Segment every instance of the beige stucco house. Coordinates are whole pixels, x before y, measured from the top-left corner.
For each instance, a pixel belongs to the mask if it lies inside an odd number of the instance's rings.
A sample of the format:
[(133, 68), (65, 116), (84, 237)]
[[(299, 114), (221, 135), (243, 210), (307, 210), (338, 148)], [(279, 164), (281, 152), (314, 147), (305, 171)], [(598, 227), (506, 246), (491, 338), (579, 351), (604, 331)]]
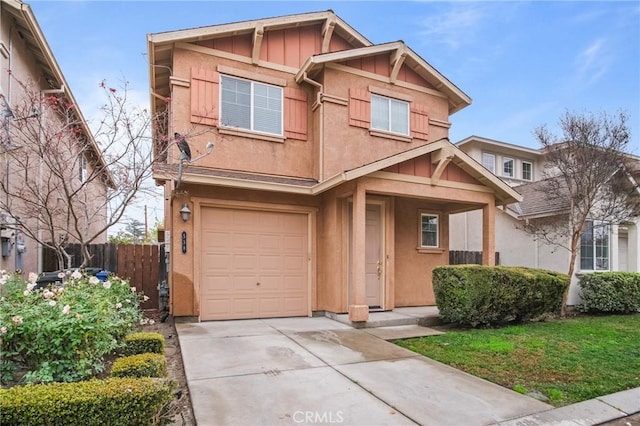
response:
[[(45, 182), (47, 167), (31, 157), (32, 167), (25, 167), (28, 157), (29, 148), (38, 142), (31, 140), (20, 140), (19, 135), (25, 135), (29, 132), (14, 131), (19, 126), (44, 127), (55, 120), (68, 123), (54, 113), (53, 109), (23, 112), (25, 107), (38, 104), (29, 97), (35, 92), (42, 98), (49, 97), (49, 102), (60, 101), (70, 104), (77, 135), (85, 148), (84, 152), (76, 152), (68, 146), (66, 166), (70, 167), (69, 178), (80, 182), (97, 170), (104, 179), (96, 179), (85, 186), (86, 203), (104, 198), (111, 178), (105, 167), (101, 151), (96, 143), (61, 70), (29, 5), (17, 0), (0, 0), (0, 132), (0, 178), (4, 187), (13, 193), (27, 182)], [(25, 216), (24, 212), (30, 209), (21, 201), (0, 190), (0, 240), (2, 251), (0, 258), (0, 268), (7, 271), (42, 272), (41, 246), (28, 236), (25, 227), (32, 229), (36, 235), (40, 232), (35, 218), (37, 211)], [(103, 220), (96, 214), (88, 224), (80, 218), (78, 222), (97, 233), (106, 225), (106, 205)], [(32, 131), (44, 140), (48, 132), (45, 128), (42, 132)], [(106, 242), (106, 232), (94, 241), (96, 243)], [(48, 194), (53, 204), (61, 202), (52, 195)], [(42, 239), (46, 240), (46, 233), (42, 233)], [(25, 176), (26, 169), (29, 176)]]
[[(481, 218), (477, 226), (485, 264), (494, 264), (494, 222), (497, 206), (520, 201), (519, 194), (448, 140), (451, 115), (472, 103), (469, 97), (402, 41), (374, 45), (330, 10), (148, 35), (152, 112), (167, 114), (164, 130), (155, 136), (156, 164), (153, 177), (165, 188), (165, 225), (170, 242), (170, 310), (174, 316), (195, 316), (202, 320), (291, 316), (349, 312), (351, 321), (366, 321), (370, 311), (435, 304), (430, 274), (435, 266), (448, 263), (450, 213), (479, 209)], [(178, 152), (175, 133), (185, 136), (191, 150), (191, 160)], [(207, 142), (215, 143), (214, 151), (207, 155)]]
[[(502, 265), (536, 267), (566, 273), (570, 263), (570, 252), (566, 249), (544, 243), (523, 230), (523, 221), (552, 217), (565, 211), (566, 207), (561, 199), (551, 204), (539, 188), (545, 166), (544, 151), (477, 136), (470, 136), (456, 143), (457, 147), (511, 186), (522, 195), (523, 201), (497, 209), (495, 216), (496, 236), (495, 247)], [(621, 224), (600, 224), (588, 221), (581, 242), (580, 255), (576, 258), (575, 273), (571, 281), (568, 304), (575, 305), (581, 301), (578, 283), (578, 275), (598, 271), (640, 271), (640, 237), (638, 227), (640, 219)], [(477, 210), (451, 215), (450, 220), (450, 250), (482, 251), (482, 237), (474, 225), (481, 219), (481, 212)], [(640, 158), (629, 155), (636, 163), (640, 162)]]

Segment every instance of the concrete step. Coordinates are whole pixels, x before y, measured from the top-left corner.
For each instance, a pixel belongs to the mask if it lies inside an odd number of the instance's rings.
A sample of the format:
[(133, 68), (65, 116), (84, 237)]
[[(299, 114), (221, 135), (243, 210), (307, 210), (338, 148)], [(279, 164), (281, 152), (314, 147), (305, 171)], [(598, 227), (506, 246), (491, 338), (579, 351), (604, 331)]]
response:
[(326, 311), (326, 316), (337, 321), (351, 326), (355, 328), (374, 328), (413, 325), (417, 325), (425, 327), (440, 325), (442, 324), (439, 314), (436, 307), (428, 306), (430, 307), (420, 307), (398, 308), (391, 311), (369, 312), (369, 320), (365, 322), (351, 322), (348, 317), (348, 314), (337, 314)]

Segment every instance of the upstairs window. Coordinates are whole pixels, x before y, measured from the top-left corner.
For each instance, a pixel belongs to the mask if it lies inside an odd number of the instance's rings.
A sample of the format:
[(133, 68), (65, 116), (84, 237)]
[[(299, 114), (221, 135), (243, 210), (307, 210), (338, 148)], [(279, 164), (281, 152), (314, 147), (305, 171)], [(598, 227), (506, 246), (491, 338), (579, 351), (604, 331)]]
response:
[(492, 173), (495, 174), (495, 155), (493, 154), (487, 153), (483, 153), (482, 156), (482, 165), (488, 170)]
[(281, 136), (283, 135), (283, 89), (280, 87), (248, 80), (222, 75), (221, 80), (221, 97), (220, 120), (222, 126), (238, 128)]
[(508, 177), (514, 177), (514, 160), (510, 158), (504, 158), (503, 161), (503, 176)]
[(609, 238), (610, 232), (608, 223), (589, 220), (585, 223), (580, 243), (580, 270), (606, 271), (609, 270)]
[(423, 248), (437, 248), (439, 243), (438, 222), (438, 215), (431, 214), (421, 213), (421, 223), (420, 246)]
[(532, 167), (533, 167), (532, 163), (523, 161), (522, 164), (522, 179), (524, 180), (531, 181), (533, 177), (532, 173), (533, 173)]
[(409, 103), (404, 101), (385, 97), (379, 95), (371, 94), (371, 129), (378, 130), (409, 136)]

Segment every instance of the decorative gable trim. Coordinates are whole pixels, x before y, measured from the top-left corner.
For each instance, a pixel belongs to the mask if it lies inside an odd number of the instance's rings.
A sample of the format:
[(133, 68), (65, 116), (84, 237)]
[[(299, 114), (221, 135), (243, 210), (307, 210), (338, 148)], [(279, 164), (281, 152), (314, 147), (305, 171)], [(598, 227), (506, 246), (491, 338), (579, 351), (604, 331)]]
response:
[(349, 88), (349, 125), (370, 129), (371, 111), (371, 99), (370, 92), (365, 89)]
[(218, 126), (218, 110), (217, 106), (219, 101), (219, 74), (217, 71), (198, 68), (192, 68), (191, 73), (191, 122), (205, 125)]

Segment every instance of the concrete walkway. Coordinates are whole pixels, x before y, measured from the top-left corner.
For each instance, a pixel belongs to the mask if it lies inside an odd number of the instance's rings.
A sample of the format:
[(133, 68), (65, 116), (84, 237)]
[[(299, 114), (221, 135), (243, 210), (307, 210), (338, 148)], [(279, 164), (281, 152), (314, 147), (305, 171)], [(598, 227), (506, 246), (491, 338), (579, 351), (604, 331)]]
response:
[(359, 330), (326, 317), (227, 321), (176, 324), (195, 416), (199, 425), (266, 425), (291, 424), (394, 425), (416, 424), (427, 425), (488, 425), (513, 420), (509, 425), (529, 425), (530, 416), (550, 411), (551, 406), (426, 358), (388, 342), (366, 330)]

